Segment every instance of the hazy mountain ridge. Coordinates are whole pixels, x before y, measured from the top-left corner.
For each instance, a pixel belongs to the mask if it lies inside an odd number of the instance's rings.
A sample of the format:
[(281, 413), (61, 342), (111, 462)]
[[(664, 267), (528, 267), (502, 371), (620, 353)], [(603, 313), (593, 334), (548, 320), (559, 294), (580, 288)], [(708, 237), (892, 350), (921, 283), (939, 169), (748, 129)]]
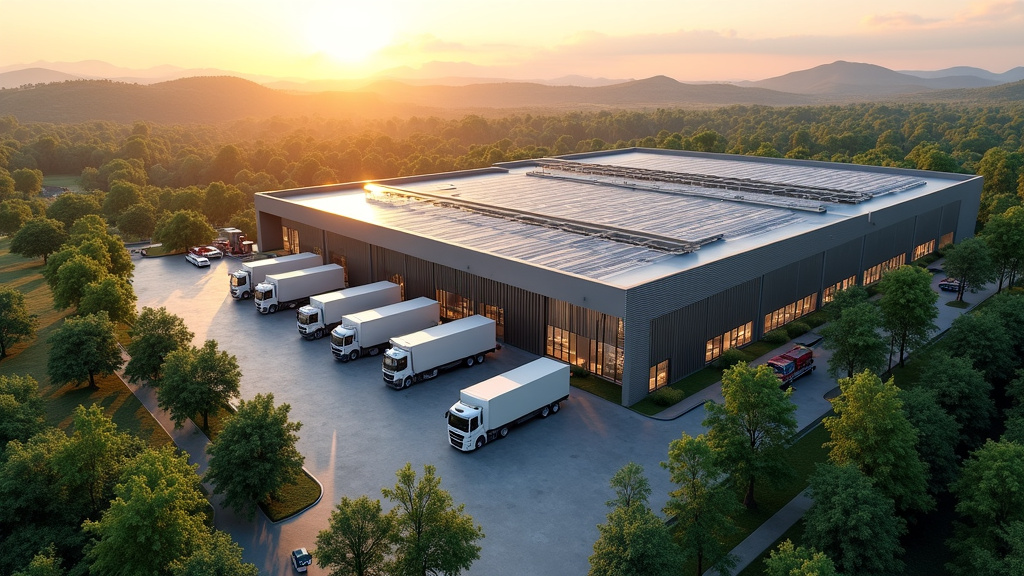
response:
[(935, 90), (985, 87), (997, 85), (999, 81), (972, 75), (953, 75), (928, 78), (898, 72), (872, 64), (840, 61), (755, 82), (748, 82), (741, 85), (802, 94), (829, 95), (856, 95), (869, 96), (918, 93)]

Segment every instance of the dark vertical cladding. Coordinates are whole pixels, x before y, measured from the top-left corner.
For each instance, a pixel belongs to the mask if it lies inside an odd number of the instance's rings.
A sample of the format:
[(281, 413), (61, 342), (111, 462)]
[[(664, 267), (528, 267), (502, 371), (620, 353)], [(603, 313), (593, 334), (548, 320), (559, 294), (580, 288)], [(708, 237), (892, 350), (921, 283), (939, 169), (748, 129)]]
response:
[(651, 323), (651, 360), (652, 364), (669, 358), (669, 380), (673, 381), (702, 368), (705, 364), (705, 352), (699, 345), (701, 338), (699, 331), (700, 327), (709, 326), (709, 311), (708, 298), (654, 319)]
[[(281, 225), (298, 231), (299, 245), (298, 252), (310, 252), (323, 255), (325, 254), (325, 248), (323, 245), (323, 234), (321, 229), (311, 225), (282, 218)], [(283, 235), (280, 228), (278, 231), (278, 238), (283, 241)]]
[(959, 201), (943, 206), (940, 227), (940, 236), (945, 234), (954, 233), (958, 241), (963, 236), (973, 234), (973, 228), (969, 230), (958, 230), (958, 222), (961, 217), (961, 209), (960, 202)]
[(942, 209), (938, 208), (917, 216), (914, 234), (914, 245), (917, 246), (928, 242), (932, 240), (936, 240), (941, 236), (940, 229), (940, 225), (942, 213)]
[(363, 285), (372, 282), (370, 260), (370, 245), (365, 242), (357, 240), (328, 231), (326, 235), (326, 254), (328, 262), (338, 262), (343, 258), (348, 269), (349, 283), (353, 286)]
[(858, 276), (862, 271), (861, 258), (863, 239), (858, 238), (826, 251), (824, 257), (824, 269), (822, 277), (823, 288), (827, 288), (848, 278)]

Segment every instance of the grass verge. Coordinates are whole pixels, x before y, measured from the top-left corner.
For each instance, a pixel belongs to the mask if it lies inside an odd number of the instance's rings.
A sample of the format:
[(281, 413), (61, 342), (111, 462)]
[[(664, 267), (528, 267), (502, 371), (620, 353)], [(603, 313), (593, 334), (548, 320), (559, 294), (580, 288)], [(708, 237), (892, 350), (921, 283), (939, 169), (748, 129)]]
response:
[(584, 390), (614, 403), (621, 405), (622, 390), (620, 385), (605, 380), (592, 375), (582, 376), (574, 376), (570, 377), (570, 384), (574, 387)]
[(317, 501), (320, 497), (322, 490), (319, 483), (304, 470), (295, 482), (284, 486), (276, 497), (259, 503), (260, 508), (270, 520), (275, 522), (283, 520), (299, 513)]
[[(707, 367), (669, 385), (670, 387), (683, 393), (682, 399), (693, 395), (720, 380), (723, 372), (715, 367)], [(666, 409), (667, 405), (661, 404), (654, 398), (648, 396), (629, 407), (635, 411), (649, 416), (654, 415)]]

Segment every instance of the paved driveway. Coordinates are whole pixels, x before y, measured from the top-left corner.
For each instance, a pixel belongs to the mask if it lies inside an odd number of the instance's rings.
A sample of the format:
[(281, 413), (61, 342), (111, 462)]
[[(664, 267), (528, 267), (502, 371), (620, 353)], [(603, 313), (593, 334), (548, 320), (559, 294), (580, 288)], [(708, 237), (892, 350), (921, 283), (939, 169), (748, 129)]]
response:
[[(305, 457), (307, 469), (324, 484), (324, 496), (318, 505), (293, 519), (274, 525), (261, 516), (249, 522), (228, 511), (217, 513), (216, 526), (230, 533), (244, 549), (245, 560), (256, 564), (264, 574), (291, 574), (288, 552), (295, 547), (314, 547), (316, 534), (327, 526), (329, 514), (341, 496), (381, 498), (380, 488), (395, 484), (395, 471), (410, 461), (419, 473), (425, 463), (435, 465), (443, 485), (483, 529), (482, 553), (468, 574), (494, 576), (526, 574), (547, 575), (585, 574), (599, 524), (605, 520), (611, 474), (631, 460), (643, 465), (652, 485), (652, 507), (659, 511), (673, 486), (659, 463), (666, 458), (668, 443), (682, 433), (699, 434), (704, 413), (700, 408), (672, 421), (652, 420), (574, 388), (561, 413), (545, 420), (533, 420), (479, 451), (464, 454), (447, 445), (443, 416), (462, 388), (535, 359), (534, 355), (507, 346), (471, 369), (461, 368), (400, 392), (384, 386), (378, 358), (365, 358), (344, 365), (333, 360), (327, 339), (310, 342), (299, 338), (292, 310), (261, 317), (251, 301), (233, 301), (228, 293), (228, 273), (241, 265), (234, 259), (213, 260), (210, 268), (197, 269), (179, 256), (160, 258), (136, 259), (134, 286), (141, 306), (164, 307), (183, 318), (195, 335), (196, 346), (209, 338), (237, 357), (243, 373), (241, 392), (243, 399), (271, 391), (277, 403), (291, 404), (291, 419), (303, 422), (298, 448)], [(797, 416), (804, 427), (829, 408), (821, 396), (836, 384), (826, 378), (823, 368), (799, 383), (794, 399), (802, 406)], [(326, 573), (314, 565), (309, 574)]]

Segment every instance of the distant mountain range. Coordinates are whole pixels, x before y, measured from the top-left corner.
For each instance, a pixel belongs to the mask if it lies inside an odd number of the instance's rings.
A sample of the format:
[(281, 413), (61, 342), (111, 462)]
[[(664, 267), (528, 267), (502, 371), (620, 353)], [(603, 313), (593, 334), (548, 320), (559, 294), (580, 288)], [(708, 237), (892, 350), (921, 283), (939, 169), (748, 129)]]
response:
[[(736, 104), (782, 106), (869, 101), (964, 101), (994, 103), (1024, 100), (1024, 66), (998, 75), (975, 68), (951, 68), (946, 75), (934, 72), (930, 78), (868, 64), (841, 61), (756, 82), (686, 84), (664, 76), (624, 81), (567, 77), (561, 85), (494, 79), (447, 78), (443, 81), (426, 79), (323, 82), (303, 85), (292, 79), (248, 79), (193, 70), (192, 76), (168, 81), (132, 82), (121, 77), (89, 80), (69, 72), (33, 67), (0, 72), (0, 116), (11, 115), (25, 122), (81, 122), (97, 120), (128, 122), (143, 120), (162, 123), (223, 122), (247, 118), (311, 116), (346, 118), (381, 118), (420, 115), (456, 116), (471, 113), (497, 115), (517, 111), (548, 111), (709, 107)], [(173, 72), (167, 67), (145, 71), (150, 77)]]

